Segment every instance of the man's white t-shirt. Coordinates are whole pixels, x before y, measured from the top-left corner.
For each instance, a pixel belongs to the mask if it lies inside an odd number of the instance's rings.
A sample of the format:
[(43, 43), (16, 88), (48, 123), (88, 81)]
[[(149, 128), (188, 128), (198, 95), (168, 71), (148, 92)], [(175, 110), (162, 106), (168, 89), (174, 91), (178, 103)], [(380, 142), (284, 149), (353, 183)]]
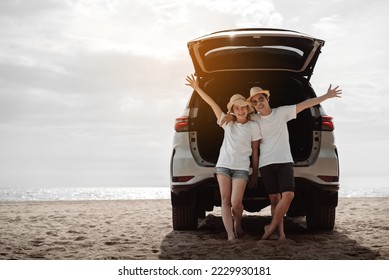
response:
[(260, 145), (259, 168), (272, 164), (279, 163), (293, 163), (293, 159), (290, 148), (289, 140), (289, 136), (287, 124), (288, 121), (296, 118), (296, 105), (289, 105), (272, 109), (272, 113), (266, 116), (259, 116), (257, 120), (261, 129), (262, 139)]
[[(247, 123), (243, 124), (236, 122), (231, 122), (222, 126), (224, 130), (224, 137), (216, 167), (223, 167), (231, 169), (240, 170), (244, 170), (249, 171), (250, 164), (250, 160), (249, 158), (252, 154), (252, 149), (251, 142), (259, 140), (262, 138), (258, 122), (252, 121), (248, 121)], [(218, 120), (218, 124), (220, 125), (220, 121), (224, 118), (225, 114), (223, 112)]]

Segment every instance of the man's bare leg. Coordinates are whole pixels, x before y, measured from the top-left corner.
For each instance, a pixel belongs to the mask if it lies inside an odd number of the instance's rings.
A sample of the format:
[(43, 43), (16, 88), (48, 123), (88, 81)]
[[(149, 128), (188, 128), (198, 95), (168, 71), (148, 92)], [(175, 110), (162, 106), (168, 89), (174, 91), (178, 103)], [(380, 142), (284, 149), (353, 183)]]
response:
[(273, 233), (278, 227), (278, 229), (280, 233), (279, 240), (282, 240), (286, 238), (284, 232), (283, 223), (283, 219), (285, 215), (289, 208), (291, 201), (293, 200), (294, 194), (293, 192), (283, 192), (280, 200), (277, 204), (275, 208), (274, 214), (271, 221), (270, 225), (265, 226), (264, 231), (265, 231), (262, 237), (262, 239), (269, 239)]

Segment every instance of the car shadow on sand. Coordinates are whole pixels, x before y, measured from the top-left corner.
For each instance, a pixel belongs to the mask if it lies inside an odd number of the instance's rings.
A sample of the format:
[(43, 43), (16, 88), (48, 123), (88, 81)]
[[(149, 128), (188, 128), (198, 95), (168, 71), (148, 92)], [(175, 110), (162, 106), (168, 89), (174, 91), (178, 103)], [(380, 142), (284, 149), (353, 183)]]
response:
[(332, 231), (311, 231), (307, 229), (303, 218), (285, 218), (285, 232), (287, 236), (287, 241), (269, 240), (259, 240), (263, 233), (263, 227), (271, 222), (271, 216), (244, 216), (242, 220), (242, 226), (246, 234), (242, 238), (232, 241), (227, 241), (226, 235), (221, 217), (210, 214), (199, 222), (199, 229), (191, 231), (173, 231), (166, 235), (161, 244), (160, 259), (183, 259), (187, 260), (198, 259), (202, 260), (213, 259), (258, 259), (281, 260), (309, 260), (313, 259), (326, 260), (370, 260), (377, 259), (378, 254), (367, 247), (363, 247), (343, 233), (338, 232), (336, 228)]

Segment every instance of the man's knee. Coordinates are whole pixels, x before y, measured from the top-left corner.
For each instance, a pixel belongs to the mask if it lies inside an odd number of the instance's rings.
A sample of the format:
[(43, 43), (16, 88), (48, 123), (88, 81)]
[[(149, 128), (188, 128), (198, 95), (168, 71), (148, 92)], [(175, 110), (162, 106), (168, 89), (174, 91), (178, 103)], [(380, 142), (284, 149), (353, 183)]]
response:
[(287, 200), (292, 201), (294, 197), (294, 192), (289, 191), (287, 192), (283, 192), (282, 194), (282, 198)]
[(272, 205), (276, 205), (280, 200), (281, 196), (280, 198), (280, 194), (270, 194), (269, 196), (270, 202)]

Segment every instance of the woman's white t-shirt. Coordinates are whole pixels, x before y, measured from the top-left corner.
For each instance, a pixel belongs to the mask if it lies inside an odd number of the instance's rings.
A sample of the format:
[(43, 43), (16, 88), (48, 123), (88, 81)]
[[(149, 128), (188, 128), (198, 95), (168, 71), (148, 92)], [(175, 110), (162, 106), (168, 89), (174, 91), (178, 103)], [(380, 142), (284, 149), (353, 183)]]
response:
[(278, 163), (293, 163), (293, 159), (290, 148), (289, 140), (289, 136), (287, 124), (288, 121), (296, 118), (296, 105), (289, 105), (272, 109), (272, 113), (266, 116), (259, 116), (257, 120), (261, 130), (262, 138), (260, 146), (259, 168), (268, 165)]
[[(254, 121), (249, 121), (244, 124), (236, 122), (231, 122), (222, 126), (224, 130), (224, 137), (222, 145), (220, 149), (219, 157), (217, 162), (216, 167), (223, 167), (231, 169), (240, 170), (244, 170), (249, 171), (250, 164), (250, 160), (249, 158), (252, 154), (252, 149), (251, 142), (259, 140), (262, 138), (260, 130), (258, 123)], [(220, 121), (224, 118), (225, 114), (223, 112), (218, 121), (219, 126), (220, 125)]]

